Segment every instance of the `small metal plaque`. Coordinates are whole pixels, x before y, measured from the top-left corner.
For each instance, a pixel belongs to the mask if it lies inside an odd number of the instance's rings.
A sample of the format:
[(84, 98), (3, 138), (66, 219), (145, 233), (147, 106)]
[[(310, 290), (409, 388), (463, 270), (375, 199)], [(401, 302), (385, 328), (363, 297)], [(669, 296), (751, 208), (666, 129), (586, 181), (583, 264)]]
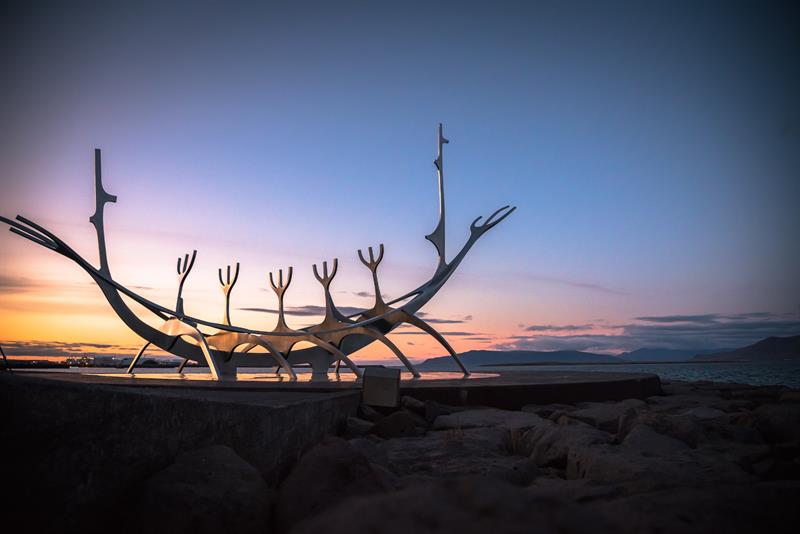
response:
[(370, 366), (364, 368), (362, 391), (362, 402), (366, 405), (388, 407), (397, 407), (399, 404), (399, 391), (401, 371), (398, 369), (393, 369), (380, 366)]

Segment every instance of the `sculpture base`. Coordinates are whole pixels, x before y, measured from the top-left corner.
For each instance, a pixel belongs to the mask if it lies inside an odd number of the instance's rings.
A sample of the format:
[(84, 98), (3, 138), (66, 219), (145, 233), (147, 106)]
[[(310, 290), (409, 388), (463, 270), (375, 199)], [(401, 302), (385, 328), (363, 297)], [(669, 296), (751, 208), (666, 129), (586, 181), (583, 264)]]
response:
[[(518, 409), (527, 404), (570, 403), (589, 401), (623, 400), (629, 398), (644, 398), (661, 393), (660, 378), (655, 374), (607, 372), (514, 371), (510, 372), (476, 372), (467, 377), (455, 372), (427, 372), (415, 379), (408, 373), (401, 373), (400, 395), (409, 395), (422, 400), (430, 400), (452, 405), (479, 405), (510, 409)], [(36, 372), (37, 376), (57, 380), (118, 386), (155, 388), (176, 391), (181, 389), (276, 393), (281, 392), (360, 392), (362, 384), (351, 372), (343, 369), (338, 376), (333, 372), (329, 373), (326, 380), (309, 372), (298, 372), (298, 380), (292, 381), (284, 374), (239, 372), (234, 380), (223, 382), (213, 381), (205, 369), (193, 369), (181, 374), (154, 369), (146, 370), (128, 376), (122, 369), (118, 372), (101, 371), (88, 368), (79, 372)]]

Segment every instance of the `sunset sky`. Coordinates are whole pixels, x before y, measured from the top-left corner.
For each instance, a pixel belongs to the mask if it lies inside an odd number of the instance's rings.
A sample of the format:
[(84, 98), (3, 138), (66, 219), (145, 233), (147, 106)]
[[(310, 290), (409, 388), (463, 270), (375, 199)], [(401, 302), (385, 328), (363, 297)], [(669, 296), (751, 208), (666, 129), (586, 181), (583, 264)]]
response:
[[(102, 148), (105, 188), (119, 199), (105, 208), (109, 257), (114, 278), (160, 304), (175, 306), (175, 258), (197, 248), (197, 262), (184, 291), (187, 313), (220, 322), (224, 306), (216, 269), (240, 261), (242, 271), (231, 305), (234, 323), (271, 330), (277, 316), (255, 309), (276, 307), (266, 273), (292, 265), (296, 276), (287, 297), (293, 327), (318, 322), (323, 292), (310, 271), (313, 263), (340, 258), (333, 296), (340, 307), (370, 307), (371, 275), (357, 260), (356, 249), (385, 243), (386, 253), (380, 271), (383, 292), (394, 298), (430, 277), (437, 263), (434, 247), (423, 238), (437, 225), (436, 125), (444, 122), (448, 247), (452, 255), (468, 236), (470, 221), (509, 203), (519, 209), (478, 243), (452, 280), (423, 311), (458, 349), (573, 349), (613, 353), (647, 347), (706, 349), (739, 347), (768, 336), (800, 334), (800, 24), (797, 9), (773, 4), (725, 2), (724, 9), (709, 3), (592, 2), (410, 3), (366, 2), (148, 3), (38, 2), (0, 8), (2, 95), (0, 104), (0, 215), (22, 214), (49, 227), (94, 263), (97, 256), (93, 226), (93, 148)], [(0, 232), (0, 343), (12, 355), (55, 356), (78, 352), (132, 353), (143, 342), (119, 321), (89, 277), (66, 259), (5, 231)], [(443, 354), (426, 336), (401, 332), (393, 337), (414, 361)], [(388, 351), (370, 346), (362, 359), (388, 358)]]

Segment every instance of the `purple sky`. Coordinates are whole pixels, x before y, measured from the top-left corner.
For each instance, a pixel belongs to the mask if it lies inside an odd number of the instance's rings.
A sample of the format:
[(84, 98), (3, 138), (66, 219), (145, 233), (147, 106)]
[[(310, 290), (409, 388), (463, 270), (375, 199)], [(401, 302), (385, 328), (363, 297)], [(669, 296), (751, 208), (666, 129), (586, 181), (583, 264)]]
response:
[[(107, 211), (109, 250), (114, 276), (167, 306), (174, 302), (174, 259), (195, 247), (199, 258), (185, 293), (188, 312), (218, 320), (222, 313), (216, 268), (240, 260), (243, 272), (234, 297), (234, 321), (271, 328), (275, 315), (241, 308), (275, 308), (271, 292), (265, 292), (265, 272), (294, 264), (297, 282), (288, 296), (296, 326), (312, 322), (322, 294), (311, 273), (311, 263), (340, 257), (335, 297), (341, 306), (369, 306), (370, 278), (355, 256), (356, 249), (386, 243), (381, 282), (388, 296), (395, 296), (424, 280), (435, 266), (434, 248), (422, 238), (436, 225), (435, 127), (445, 123), (448, 239), (454, 249), (466, 237), (470, 221), (510, 202), (520, 209), (482, 240), (445, 290), (425, 310), (450, 336), (456, 348), (573, 348), (614, 352), (646, 346), (705, 348), (740, 346), (766, 336), (800, 334), (800, 46), (798, 9), (777, 3), (664, 3), (660, 2), (356, 3), (42, 3), (18, 2), (0, 8), (3, 97), (0, 101), (0, 215), (21, 213), (46, 223), (93, 259), (92, 149), (103, 147), (105, 187), (120, 200)], [(124, 352), (139, 343), (104, 304), (101, 295), (74, 266), (9, 234), (0, 236), (0, 340), (57, 351), (60, 343), (99, 344)], [(439, 353), (423, 336), (404, 335), (397, 338), (417, 359)]]

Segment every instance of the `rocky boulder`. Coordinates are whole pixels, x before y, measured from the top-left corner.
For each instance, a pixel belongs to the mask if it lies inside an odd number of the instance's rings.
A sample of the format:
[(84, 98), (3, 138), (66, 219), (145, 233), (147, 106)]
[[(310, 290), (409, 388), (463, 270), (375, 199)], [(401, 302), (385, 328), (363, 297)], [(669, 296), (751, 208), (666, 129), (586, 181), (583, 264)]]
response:
[(461, 429), (479, 427), (499, 427), (519, 429), (524, 429), (546, 424), (546, 420), (532, 413), (490, 408), (467, 410), (437, 417), (433, 425), (433, 430)]
[(530, 457), (538, 466), (564, 468), (567, 462), (568, 455), (571, 449), (599, 444), (604, 444), (612, 442), (613, 436), (606, 432), (597, 429), (588, 424), (573, 420), (562, 418), (561, 424), (554, 424), (540, 425), (529, 430), (523, 435), (521, 451), (530, 451)]
[(345, 428), (344, 437), (349, 438), (363, 436), (371, 432), (374, 426), (374, 423), (352, 416), (347, 418)]
[(714, 454), (693, 450), (680, 440), (658, 433), (648, 426), (639, 424), (632, 429), (620, 445), (575, 446), (569, 450), (566, 469), (567, 479), (586, 479), (597, 483), (614, 484), (627, 493), (645, 492), (672, 487), (698, 487), (706, 485), (712, 480), (719, 483), (747, 483), (753, 480), (741, 467)]
[(796, 505), (796, 498), (800, 491), (800, 482), (787, 483), (765, 483), (737, 486), (721, 485), (705, 488), (685, 488), (678, 491), (673, 489), (635, 495), (611, 501), (596, 501), (586, 506), (601, 514), (621, 532), (635, 532), (645, 534), (659, 534), (669, 532), (691, 534), (704, 534), (709, 532), (740, 533), (769, 533), (774, 534), (795, 533), (800, 519), (800, 509)]
[(523, 490), (502, 482), (482, 477), (470, 477), (436, 482), (390, 494), (355, 498), (297, 525), (291, 534), (351, 534), (355, 532), (376, 532), (391, 534), (457, 532), (461, 534), (511, 533), (572, 534), (586, 533), (599, 534), (610, 532), (607, 521), (597, 512), (588, 513), (586, 509), (575, 505), (529, 495)]
[(775, 403), (764, 404), (755, 409), (753, 413), (755, 420), (755, 426), (765, 437), (769, 442), (776, 443), (787, 443), (800, 444), (800, 404), (787, 402)]
[(347, 442), (338, 438), (329, 438), (303, 455), (279, 488), (275, 509), (276, 526), (282, 531), (301, 519), (318, 513), (329, 507), (337, 504), (346, 498), (355, 495), (380, 493), (392, 489), (381, 473), (373, 469), (366, 457)]
[(538, 405), (534, 404), (526, 405), (521, 408), (521, 411), (535, 414), (543, 418), (550, 418), (554, 413), (567, 414), (576, 409), (574, 405), (555, 403), (550, 403), (552, 404)]
[(417, 417), (406, 411), (401, 410), (393, 413), (377, 421), (370, 431), (384, 439), (417, 436), (424, 434), (425, 430), (421, 425), (424, 424), (424, 420), (420, 422)]
[(145, 483), (140, 504), (134, 515), (139, 517), (141, 532), (184, 532), (217, 534), (221, 532), (262, 533), (268, 530), (270, 518), (271, 493), (258, 471), (226, 446), (216, 445), (179, 455), (171, 465), (154, 475)]
[(486, 428), (456, 429), (429, 432), (423, 436), (376, 441), (363, 439), (352, 440), (351, 444), (365, 455), (371, 463), (382, 466), (401, 479), (400, 484), (404, 484), (402, 478), (432, 477), (451, 478), (469, 475), (481, 475), (506, 480), (515, 484), (526, 485), (538, 475), (538, 469), (527, 457), (514, 455), (510, 443), (511, 430), (500, 427), (484, 427)]
[(567, 413), (570, 417), (589, 424), (601, 430), (612, 433), (617, 432), (620, 418), (629, 414), (635, 414), (639, 410), (645, 409), (647, 405), (643, 401), (636, 399), (630, 399), (616, 403), (583, 403), (579, 409)]

